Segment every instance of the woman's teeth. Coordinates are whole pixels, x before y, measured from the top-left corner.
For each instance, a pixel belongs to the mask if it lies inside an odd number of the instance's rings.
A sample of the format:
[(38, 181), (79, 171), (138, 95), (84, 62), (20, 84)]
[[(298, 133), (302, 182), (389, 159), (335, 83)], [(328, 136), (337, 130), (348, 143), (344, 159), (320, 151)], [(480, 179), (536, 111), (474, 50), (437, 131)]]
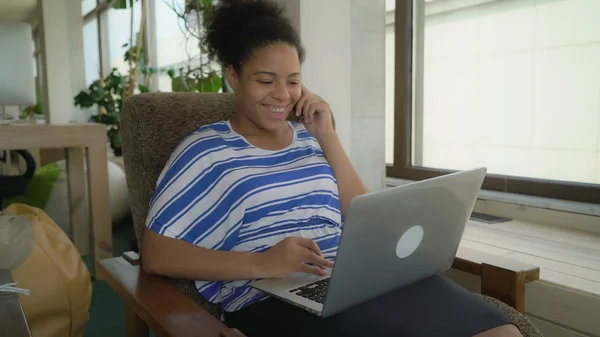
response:
[(271, 107), (266, 107), (268, 111), (278, 113), (284, 112), (285, 110), (285, 108)]

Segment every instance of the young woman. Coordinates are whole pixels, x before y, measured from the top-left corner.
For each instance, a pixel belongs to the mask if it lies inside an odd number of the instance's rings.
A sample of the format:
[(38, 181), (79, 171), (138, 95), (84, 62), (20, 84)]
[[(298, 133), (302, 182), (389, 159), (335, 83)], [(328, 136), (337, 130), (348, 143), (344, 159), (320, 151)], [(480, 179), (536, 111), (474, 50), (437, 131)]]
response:
[[(302, 272), (322, 275), (325, 268), (332, 268), (343, 224), (342, 220), (353, 197), (369, 192), (349, 160), (333, 127), (330, 106), (302, 85), (301, 64), (304, 54), (298, 35), (278, 5), (267, 1), (251, 0), (220, 0), (205, 37), (211, 54), (227, 67), (227, 80), (235, 94), (237, 105), (233, 119), (202, 127), (187, 137), (174, 151), (159, 178), (151, 203), (142, 247), (143, 267), (146, 272), (194, 280), (199, 291), (208, 301), (222, 304), (226, 324), (251, 336), (306, 336), (335, 335), (338, 331), (333, 320), (320, 318), (268, 297), (248, 286), (253, 279), (282, 277), (292, 272)], [(439, 335), (473, 335), (469, 332), (520, 336), (505, 317), (482, 302), (474, 302), (471, 308), (456, 308), (468, 314), (473, 311), (492, 312), (488, 325), (473, 323), (474, 327), (440, 326)], [(472, 296), (464, 290), (451, 296)]]

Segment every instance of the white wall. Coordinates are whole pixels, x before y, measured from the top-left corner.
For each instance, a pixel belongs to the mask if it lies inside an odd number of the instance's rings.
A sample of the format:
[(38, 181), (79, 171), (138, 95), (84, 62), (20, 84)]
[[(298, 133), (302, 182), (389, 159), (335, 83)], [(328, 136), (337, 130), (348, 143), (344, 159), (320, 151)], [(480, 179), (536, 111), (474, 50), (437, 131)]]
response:
[(384, 0), (330, 0), (326, 1), (314, 0), (278, 0), (285, 4), (292, 21), (299, 29), (307, 54), (306, 60), (303, 66), (303, 80), (308, 88), (329, 102), (336, 120), (337, 132), (344, 148), (350, 157), (359, 174), (371, 190), (383, 189), (384, 175), (384, 114), (385, 110), (384, 45)]

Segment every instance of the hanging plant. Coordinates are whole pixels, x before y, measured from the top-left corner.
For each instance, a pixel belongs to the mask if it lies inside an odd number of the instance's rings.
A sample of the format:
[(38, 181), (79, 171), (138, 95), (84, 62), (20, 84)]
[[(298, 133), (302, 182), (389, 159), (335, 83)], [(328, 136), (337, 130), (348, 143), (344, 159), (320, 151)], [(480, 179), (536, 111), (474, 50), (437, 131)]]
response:
[(219, 92), (223, 87), (223, 72), (220, 66), (210, 61), (202, 38), (204, 30), (206, 29), (205, 25), (210, 19), (214, 11), (214, 0), (186, 0), (183, 4), (181, 0), (164, 0), (165, 4), (170, 7), (179, 18), (179, 27), (181, 31), (185, 36), (186, 46), (190, 40), (194, 40), (197, 47), (193, 52), (186, 49), (187, 59), (181, 67), (168, 69), (168, 74), (171, 79), (172, 87), (172, 91), (203, 92)]

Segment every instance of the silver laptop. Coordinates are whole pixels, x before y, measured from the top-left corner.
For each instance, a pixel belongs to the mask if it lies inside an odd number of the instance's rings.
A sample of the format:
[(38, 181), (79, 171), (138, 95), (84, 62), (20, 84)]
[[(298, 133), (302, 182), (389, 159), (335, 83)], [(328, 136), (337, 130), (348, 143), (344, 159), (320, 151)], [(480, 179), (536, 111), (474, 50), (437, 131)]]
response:
[(451, 268), (456, 253), (466, 224), (469, 218), (486, 174), (486, 168), (482, 167), (358, 196), (352, 200), (343, 230), (334, 266), (325, 278), (297, 272), (281, 279), (265, 279), (254, 282), (253, 287), (317, 315), (327, 317), (364, 302), (417, 281), (446, 271)]

